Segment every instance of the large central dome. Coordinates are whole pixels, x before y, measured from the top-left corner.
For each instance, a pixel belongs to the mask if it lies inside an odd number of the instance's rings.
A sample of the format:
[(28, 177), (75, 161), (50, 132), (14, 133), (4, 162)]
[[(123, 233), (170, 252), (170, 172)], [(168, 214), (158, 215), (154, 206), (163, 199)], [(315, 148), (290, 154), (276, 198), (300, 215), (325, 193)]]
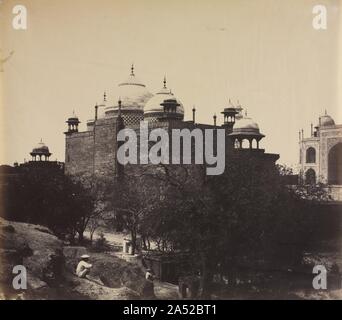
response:
[(121, 99), (122, 105), (121, 104), (122, 110), (139, 110), (143, 111), (144, 107), (146, 103), (152, 96), (152, 95), (147, 89), (144, 83), (137, 78), (134, 73), (134, 68), (132, 65), (131, 73), (127, 79), (119, 84), (117, 90), (115, 90), (114, 95), (111, 100), (111, 106), (106, 108), (106, 111), (114, 110), (118, 109), (118, 100)]
[(325, 127), (334, 126), (335, 124), (335, 123), (333, 119), (330, 115), (329, 116), (325, 110), (325, 114), (324, 115), (319, 117), (319, 126), (321, 127)]

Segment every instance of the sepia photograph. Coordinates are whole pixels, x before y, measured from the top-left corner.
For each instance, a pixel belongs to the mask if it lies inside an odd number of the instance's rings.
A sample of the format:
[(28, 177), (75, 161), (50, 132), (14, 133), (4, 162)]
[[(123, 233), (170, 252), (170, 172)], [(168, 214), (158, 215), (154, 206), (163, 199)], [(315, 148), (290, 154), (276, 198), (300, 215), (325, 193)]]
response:
[[(133, 315), (151, 318), (181, 315), (217, 316), (220, 300), (342, 300), (342, 0), (47, 0), (1, 0), (0, 5), (0, 300), (122, 300), (118, 314), (125, 318)], [(169, 301), (162, 309), (161, 301)]]

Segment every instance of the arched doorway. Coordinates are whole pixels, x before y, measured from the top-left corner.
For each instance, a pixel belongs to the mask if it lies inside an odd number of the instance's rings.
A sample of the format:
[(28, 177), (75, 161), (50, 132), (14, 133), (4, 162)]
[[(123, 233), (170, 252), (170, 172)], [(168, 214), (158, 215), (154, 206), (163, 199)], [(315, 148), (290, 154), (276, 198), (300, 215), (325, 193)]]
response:
[(308, 184), (312, 185), (316, 184), (316, 174), (314, 170), (310, 168), (310, 169), (307, 170), (305, 174), (305, 183)]
[(313, 147), (309, 147), (306, 151), (306, 163), (316, 163), (316, 151)]
[(339, 143), (333, 147), (330, 151), (328, 157), (328, 183), (331, 184), (338, 185), (342, 185), (342, 143)]

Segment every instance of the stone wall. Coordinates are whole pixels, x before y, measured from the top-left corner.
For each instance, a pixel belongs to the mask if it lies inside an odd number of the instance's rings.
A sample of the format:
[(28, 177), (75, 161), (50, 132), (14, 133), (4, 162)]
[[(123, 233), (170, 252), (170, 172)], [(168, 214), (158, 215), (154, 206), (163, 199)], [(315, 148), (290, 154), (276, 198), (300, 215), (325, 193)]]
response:
[(93, 159), (94, 139), (92, 130), (85, 132), (80, 132), (70, 133), (66, 134), (66, 142), (65, 173), (68, 175), (75, 175), (87, 173), (93, 173)]
[(97, 176), (111, 176), (115, 174), (116, 154), (117, 147), (116, 140), (116, 133), (117, 129), (116, 122), (116, 118), (111, 118), (107, 119), (98, 119), (91, 131), (68, 133), (66, 135), (66, 147), (65, 170), (65, 174), (72, 175), (85, 174), (90, 175), (94, 174)]
[(117, 133), (116, 118), (112, 118), (108, 119), (101, 119), (97, 121), (94, 128), (95, 144), (95, 176), (115, 176), (115, 166), (116, 162), (117, 146), (116, 137)]
[[(66, 133), (66, 153), (65, 170), (66, 174), (75, 176), (84, 174), (88, 176), (113, 178), (118, 174), (117, 165), (117, 151), (118, 147), (117, 138), (118, 126), (116, 117), (107, 117), (96, 120), (93, 129), (83, 132)], [(226, 166), (229, 161), (240, 161), (241, 154), (254, 159), (260, 159), (266, 166), (273, 167), (279, 156), (271, 154), (266, 154), (264, 149), (254, 150), (245, 149), (239, 150), (233, 150), (233, 144), (227, 132), (225, 149), (226, 155)], [(197, 128), (201, 130), (208, 129), (214, 129), (215, 127), (211, 125), (201, 124), (195, 124), (191, 121), (187, 122), (174, 120), (160, 122), (158, 126), (154, 123), (148, 127), (151, 130), (160, 126), (168, 131), (171, 137), (171, 129), (182, 129), (186, 128), (190, 130)], [(191, 164), (186, 166), (192, 180), (197, 181), (197, 184), (204, 179), (206, 164), (202, 165), (197, 165)], [(135, 174), (141, 170), (142, 166), (131, 165), (124, 168), (126, 175)], [(139, 125), (127, 126), (135, 131), (139, 130)], [(175, 165), (170, 165), (176, 172), (180, 172), (185, 171), (177, 169)], [(160, 171), (160, 167), (153, 166), (152, 170)], [(194, 155), (192, 155), (192, 162), (194, 159)], [(147, 166), (151, 169), (151, 164)], [(172, 156), (170, 152), (170, 161)]]
[[(321, 180), (321, 176), (320, 167), (319, 165), (321, 157), (320, 150), (320, 143), (319, 138), (313, 137), (309, 138), (307, 138), (301, 141), (300, 146), (300, 154), (301, 152), (300, 158), (301, 162), (300, 165), (300, 169), (302, 174), (302, 178), (305, 179), (305, 174), (307, 170), (312, 169), (315, 171), (316, 175), (316, 179), (320, 181)], [(306, 154), (307, 150), (311, 147), (315, 149), (316, 153), (316, 162), (314, 163), (307, 163)]]

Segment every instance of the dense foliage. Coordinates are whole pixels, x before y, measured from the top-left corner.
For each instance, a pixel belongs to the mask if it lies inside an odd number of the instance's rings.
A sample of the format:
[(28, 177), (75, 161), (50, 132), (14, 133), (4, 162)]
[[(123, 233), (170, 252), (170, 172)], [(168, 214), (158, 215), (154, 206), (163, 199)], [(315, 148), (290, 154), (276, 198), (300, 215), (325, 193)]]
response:
[[(145, 244), (153, 241), (158, 250), (165, 252), (186, 252), (191, 262), (192, 273), (202, 274), (203, 288), (208, 287), (214, 274), (221, 273), (228, 275), (242, 266), (253, 267), (260, 265), (272, 268), (296, 265), (302, 257), (303, 251), (302, 244), (309, 240), (316, 227), (312, 212), (317, 202), (326, 199), (326, 194), (322, 187), (289, 186), (284, 183), (283, 176), (288, 170), (280, 166), (272, 168), (247, 157), (241, 161), (232, 161), (221, 176), (205, 176), (204, 170), (194, 175), (193, 168), (163, 167), (159, 170), (159, 174), (149, 174), (147, 170), (137, 175), (129, 177), (129, 181), (117, 189), (115, 197), (116, 208), (125, 218), (127, 230), (134, 229), (135, 234), (139, 233), (143, 237)], [(210, 292), (209, 288), (203, 292)]]
[(3, 184), (2, 197), (3, 203), (1, 212), (5, 219), (43, 225), (48, 227), (57, 235), (61, 237), (67, 237), (73, 240), (76, 235), (82, 240), (84, 231), (87, 223), (92, 215), (94, 207), (94, 202), (91, 195), (80, 182), (73, 181), (60, 170), (37, 169), (17, 168), (15, 175), (7, 176)]

